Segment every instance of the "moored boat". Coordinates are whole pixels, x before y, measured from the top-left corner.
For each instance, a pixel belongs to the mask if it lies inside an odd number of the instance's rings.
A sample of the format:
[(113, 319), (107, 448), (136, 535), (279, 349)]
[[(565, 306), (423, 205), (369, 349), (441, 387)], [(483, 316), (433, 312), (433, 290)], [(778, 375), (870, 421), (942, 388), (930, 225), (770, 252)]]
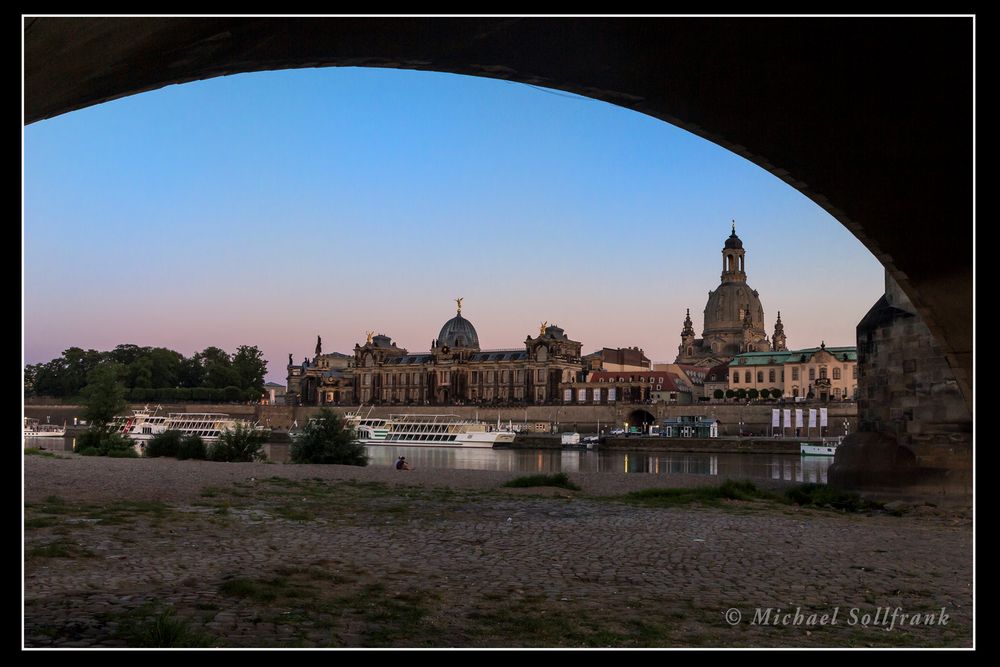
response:
[(800, 455), (805, 456), (835, 456), (836, 451), (839, 441), (823, 441), (819, 443), (800, 443)]
[(356, 432), (359, 440), (367, 445), (383, 445), (388, 444), (414, 446), (441, 447), (491, 448), (495, 445), (513, 443), (516, 434), (513, 430), (495, 427), (482, 422), (463, 419), (457, 415), (439, 414), (398, 414), (383, 418), (364, 416), (356, 413), (346, 415), (347, 422)]
[(157, 415), (159, 409), (152, 411), (147, 409), (134, 410), (132, 415), (115, 418), (115, 430), (135, 441), (145, 441), (169, 430), (178, 431), (184, 436), (197, 435), (207, 442), (215, 442), (224, 432), (232, 430), (241, 425), (260, 431), (268, 430), (263, 427), (231, 416), (225, 413), (170, 413), (166, 415)]
[(64, 437), (66, 433), (66, 424), (64, 423), (61, 427), (54, 424), (40, 424), (38, 419), (25, 417), (24, 419), (23, 434), (24, 437)]

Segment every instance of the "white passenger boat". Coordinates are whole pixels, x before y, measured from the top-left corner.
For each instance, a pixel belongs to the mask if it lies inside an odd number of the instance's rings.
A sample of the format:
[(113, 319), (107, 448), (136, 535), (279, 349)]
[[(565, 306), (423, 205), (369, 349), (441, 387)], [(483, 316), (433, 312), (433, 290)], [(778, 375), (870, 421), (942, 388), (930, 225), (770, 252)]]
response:
[(513, 443), (516, 433), (510, 429), (503, 429), (477, 421), (467, 420), (455, 415), (412, 414), (400, 415), (391, 415), (387, 418), (364, 416), (356, 413), (346, 415), (347, 422), (356, 432), (359, 440), (367, 445), (384, 445), (388, 444), (414, 446), (481, 448), (491, 448), (495, 445)]
[(155, 436), (169, 430), (179, 431), (184, 436), (197, 435), (207, 442), (215, 442), (225, 431), (234, 430), (239, 424), (261, 431), (266, 431), (264, 427), (236, 418), (224, 413), (170, 413), (166, 415), (158, 415), (158, 408), (153, 411), (146, 409), (133, 411), (132, 415), (116, 417), (114, 423), (117, 431), (133, 440), (140, 441), (150, 440)]
[(800, 455), (805, 456), (835, 456), (837, 446), (839, 445), (839, 440), (833, 441), (823, 441), (819, 443), (800, 443)]
[(66, 433), (66, 427), (65, 422), (61, 427), (54, 424), (40, 424), (38, 419), (24, 417), (23, 437), (64, 437)]

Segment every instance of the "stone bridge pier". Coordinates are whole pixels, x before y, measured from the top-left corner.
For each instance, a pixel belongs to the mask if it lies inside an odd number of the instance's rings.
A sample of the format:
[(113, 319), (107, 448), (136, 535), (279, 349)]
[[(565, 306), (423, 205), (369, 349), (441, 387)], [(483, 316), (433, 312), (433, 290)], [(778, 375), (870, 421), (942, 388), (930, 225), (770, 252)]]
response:
[(971, 498), (973, 462), (972, 449), (972, 412), (940, 347), (899, 286), (887, 272), (885, 293), (857, 326), (859, 373), (858, 428), (838, 449), (835, 460), (828, 473), (829, 484), (853, 489), (898, 492), (924, 497), (931, 496), (957, 500)]

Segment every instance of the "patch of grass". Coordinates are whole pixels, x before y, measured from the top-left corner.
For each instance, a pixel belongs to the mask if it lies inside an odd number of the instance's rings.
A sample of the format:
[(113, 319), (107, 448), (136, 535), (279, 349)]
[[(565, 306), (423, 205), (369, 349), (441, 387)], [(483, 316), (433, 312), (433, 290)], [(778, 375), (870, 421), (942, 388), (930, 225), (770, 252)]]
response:
[(169, 517), (170, 509), (165, 503), (149, 501), (118, 501), (109, 505), (89, 508), (88, 517), (96, 520), (103, 525), (119, 525), (129, 523), (140, 516), (148, 517), (153, 525), (158, 525), (165, 518)]
[(154, 607), (147, 605), (129, 614), (121, 616), (116, 634), (117, 638), (124, 640), (129, 648), (189, 648), (210, 647), (214, 645), (213, 638), (199, 630), (195, 630), (189, 627), (188, 622), (177, 617), (171, 609), (158, 610)]
[(646, 489), (628, 494), (623, 498), (628, 502), (645, 506), (664, 507), (680, 506), (697, 502), (708, 505), (721, 505), (723, 500), (737, 500), (748, 501), (757, 500), (780, 501), (781, 497), (769, 491), (757, 488), (752, 482), (729, 480), (720, 485), (690, 488), (660, 488)]
[(24, 529), (35, 529), (48, 527), (60, 524), (59, 520), (52, 517), (37, 517), (24, 520)]
[(26, 503), (24, 507), (30, 508), (38, 512), (46, 514), (61, 515), (70, 514), (78, 512), (79, 510), (70, 505), (62, 498), (58, 496), (50, 495), (45, 498), (41, 504)]
[(62, 558), (71, 559), (93, 557), (94, 554), (79, 544), (61, 539), (50, 543), (29, 548), (26, 552), (26, 559), (55, 558)]
[(276, 574), (283, 577), (289, 577), (299, 575), (314, 581), (324, 581), (336, 584), (348, 583), (350, 579), (342, 575), (327, 571), (318, 567), (280, 567), (275, 570)]
[(314, 597), (317, 592), (307, 587), (290, 581), (285, 577), (280, 576), (267, 579), (259, 579), (235, 578), (223, 582), (219, 589), (221, 593), (228, 596), (245, 598), (260, 603), (270, 603), (280, 599)]
[(315, 514), (307, 509), (302, 507), (296, 507), (285, 505), (274, 508), (275, 513), (279, 516), (286, 519), (296, 521), (311, 521), (316, 518)]
[(38, 448), (24, 448), (24, 454), (29, 455), (40, 456), (48, 458), (56, 458), (55, 454), (51, 452), (45, 451)]
[(556, 487), (574, 490), (580, 490), (579, 486), (570, 481), (566, 473), (548, 474), (542, 474), (518, 477), (509, 481), (502, 485), (503, 487), (512, 488), (543, 487)]
[(475, 645), (545, 647), (612, 647), (673, 645), (663, 627), (648, 621), (627, 622), (622, 626), (613, 618), (593, 618), (585, 612), (571, 607), (560, 608), (540, 598), (530, 597), (507, 604), (478, 609), (468, 614), (463, 628), (474, 639)]
[(785, 496), (789, 502), (802, 506), (823, 508), (827, 507), (850, 512), (861, 512), (884, 509), (884, 503), (862, 499), (859, 494), (841, 491), (822, 484), (804, 484), (786, 490)]
[(365, 586), (355, 594), (336, 598), (325, 605), (328, 611), (342, 615), (346, 613), (359, 616), (364, 620), (361, 645), (368, 647), (401, 646), (426, 646), (440, 645), (440, 632), (424, 620), (430, 611), (429, 605), (438, 599), (437, 594), (429, 591), (414, 589), (390, 595), (382, 583), (373, 583)]

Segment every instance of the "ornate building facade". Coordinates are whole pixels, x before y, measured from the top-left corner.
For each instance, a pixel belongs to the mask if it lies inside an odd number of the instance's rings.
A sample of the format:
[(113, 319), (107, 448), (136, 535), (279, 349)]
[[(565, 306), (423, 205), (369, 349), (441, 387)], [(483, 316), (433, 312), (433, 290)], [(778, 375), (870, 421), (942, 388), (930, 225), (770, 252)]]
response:
[(785, 351), (785, 337), (779, 314), (774, 337), (770, 342), (765, 330), (763, 309), (758, 292), (748, 285), (745, 265), (745, 250), (741, 239), (736, 235), (734, 222), (732, 232), (726, 240), (722, 252), (722, 266), (721, 283), (715, 290), (711, 291), (704, 311), (702, 338), (697, 339), (689, 309), (685, 318), (677, 357), (674, 363), (688, 364), (710, 368), (730, 360), (736, 355), (747, 352)]
[(298, 394), (300, 403), (317, 404), (342, 403), (374, 403), (408, 405), (451, 404), (543, 404), (560, 400), (560, 385), (578, 379), (582, 372), (581, 343), (570, 339), (560, 327), (543, 322), (536, 336), (526, 336), (523, 348), (488, 350), (481, 349), (476, 328), (462, 315), (460, 298), (457, 315), (444, 323), (428, 352), (412, 353), (394, 343), (390, 337), (370, 331), (365, 344), (356, 344), (350, 362), (343, 368), (322, 367), (324, 360), (317, 346), (317, 359), (288, 367), (289, 392)]
[(729, 381), (728, 389), (781, 390), (784, 398), (814, 399), (822, 401), (837, 400), (853, 400), (857, 398), (858, 386), (857, 347), (827, 347), (824, 342), (817, 348), (777, 352), (754, 352), (737, 355), (728, 365)]

